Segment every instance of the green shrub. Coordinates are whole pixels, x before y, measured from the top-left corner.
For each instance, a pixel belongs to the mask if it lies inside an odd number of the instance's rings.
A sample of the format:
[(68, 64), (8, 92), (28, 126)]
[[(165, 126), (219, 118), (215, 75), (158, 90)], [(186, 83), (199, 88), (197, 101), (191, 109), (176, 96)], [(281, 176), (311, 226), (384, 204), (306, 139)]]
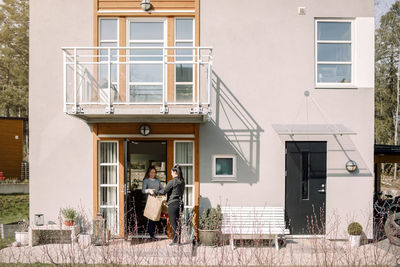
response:
[(77, 214), (76, 210), (72, 208), (63, 208), (62, 210), (61, 208), (61, 213), (63, 216), (65, 220), (70, 221), (74, 221), (75, 218)]
[(204, 230), (220, 230), (222, 225), (222, 214), (220, 205), (218, 205), (217, 208), (213, 208), (205, 210), (202, 214), (199, 221), (199, 229)]
[(357, 222), (353, 222), (348, 226), (347, 230), (350, 236), (351, 235), (361, 235), (363, 229), (361, 225)]

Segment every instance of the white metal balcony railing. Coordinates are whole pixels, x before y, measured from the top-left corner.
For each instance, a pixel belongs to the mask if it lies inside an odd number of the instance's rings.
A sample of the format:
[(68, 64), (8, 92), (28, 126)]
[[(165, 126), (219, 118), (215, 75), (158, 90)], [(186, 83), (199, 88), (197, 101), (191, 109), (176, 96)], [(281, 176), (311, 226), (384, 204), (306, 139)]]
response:
[(63, 47), (63, 66), (64, 112), (71, 114), (90, 114), (90, 108), (96, 107), (97, 111), (104, 114), (119, 114), (118, 109), (124, 109), (127, 115), (131, 109), (144, 107), (143, 104), (158, 109), (161, 114), (169, 113), (170, 108), (178, 109), (183, 107), (187, 110), (182, 114), (209, 114), (211, 110), (212, 64), (212, 47), (143, 47)]

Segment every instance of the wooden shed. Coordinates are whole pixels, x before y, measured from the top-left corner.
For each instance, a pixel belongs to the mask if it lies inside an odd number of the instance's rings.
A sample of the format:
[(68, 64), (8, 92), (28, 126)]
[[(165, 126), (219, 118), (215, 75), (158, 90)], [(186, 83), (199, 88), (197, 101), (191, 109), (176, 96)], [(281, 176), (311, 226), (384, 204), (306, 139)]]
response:
[(0, 117), (0, 170), (6, 178), (21, 178), (21, 166), (23, 159), (24, 155), (23, 151), (24, 143), (24, 132), (25, 122), (28, 120), (25, 118), (18, 118)]

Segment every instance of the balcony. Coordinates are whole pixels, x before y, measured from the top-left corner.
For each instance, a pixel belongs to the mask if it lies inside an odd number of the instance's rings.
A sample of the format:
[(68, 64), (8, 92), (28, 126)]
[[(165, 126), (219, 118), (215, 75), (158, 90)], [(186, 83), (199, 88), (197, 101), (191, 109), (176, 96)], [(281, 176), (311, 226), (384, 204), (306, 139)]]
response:
[(133, 122), (138, 121), (161, 122), (203, 122), (208, 118), (212, 110), (211, 104), (212, 70), (212, 47), (174, 47), (137, 46), (133, 47), (63, 47), (63, 66), (64, 112), (82, 119), (88, 122)]

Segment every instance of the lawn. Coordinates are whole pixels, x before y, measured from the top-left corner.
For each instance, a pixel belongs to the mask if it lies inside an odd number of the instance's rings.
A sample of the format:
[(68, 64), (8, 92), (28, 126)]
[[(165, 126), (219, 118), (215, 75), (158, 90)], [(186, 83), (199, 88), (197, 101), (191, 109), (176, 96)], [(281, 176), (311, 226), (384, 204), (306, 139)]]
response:
[(15, 195), (0, 195), (0, 224), (5, 224), (15, 222), (20, 220), (29, 218), (29, 194), (17, 194)]

